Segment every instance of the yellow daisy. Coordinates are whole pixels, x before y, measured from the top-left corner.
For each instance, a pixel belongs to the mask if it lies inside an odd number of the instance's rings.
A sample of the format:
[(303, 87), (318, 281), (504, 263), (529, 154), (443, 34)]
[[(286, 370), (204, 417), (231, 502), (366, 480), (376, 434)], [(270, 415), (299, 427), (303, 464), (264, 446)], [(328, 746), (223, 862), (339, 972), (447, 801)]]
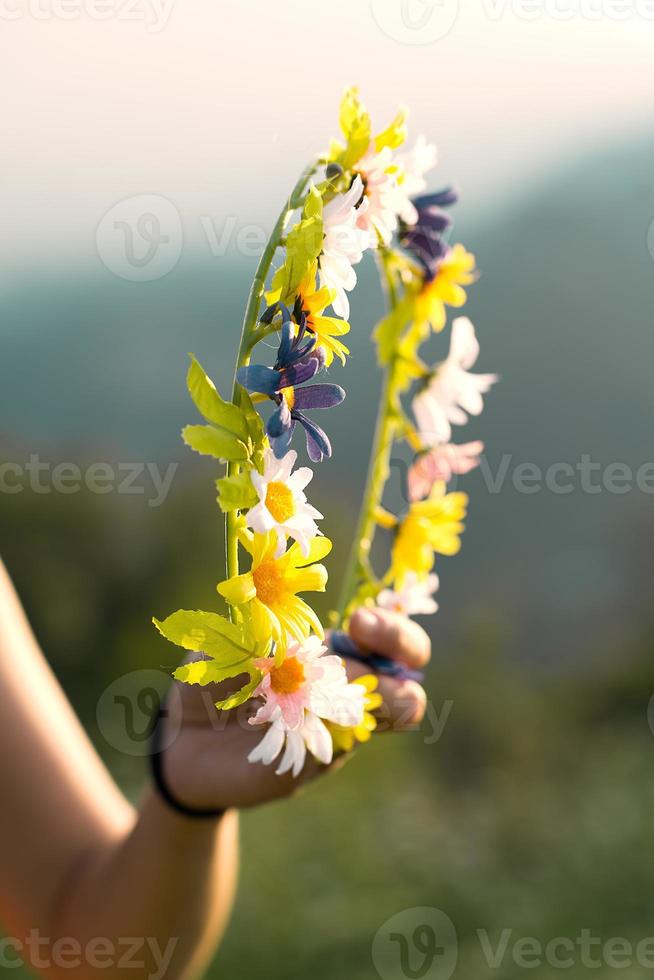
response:
[(442, 261), (434, 278), (425, 284), (416, 299), (415, 322), (417, 328), (428, 332), (430, 326), (436, 332), (440, 332), (445, 326), (447, 317), (446, 305), (458, 308), (463, 306), (468, 298), (464, 287), (471, 284), (476, 280), (475, 257), (465, 249), (463, 245), (457, 243)]
[(336, 290), (325, 286), (316, 289), (317, 264), (314, 264), (307, 275), (297, 288), (294, 312), (296, 321), (300, 320), (301, 314), (305, 314), (307, 330), (317, 336), (317, 346), (324, 350), (326, 367), (331, 364), (335, 355), (344, 363), (350, 351), (338, 338), (348, 333), (350, 329), (349, 323), (337, 318), (323, 315), (323, 311), (332, 303), (336, 296)]
[(331, 551), (332, 542), (324, 536), (314, 538), (309, 545), (308, 554), (304, 555), (297, 542), (279, 557), (275, 557), (278, 546), (278, 536), (274, 530), (264, 534), (241, 533), (240, 541), (253, 557), (250, 571), (223, 581), (217, 587), (218, 591), (227, 601), (241, 609), (256, 641), (264, 643), (274, 640), (284, 647), (292, 639), (302, 642), (313, 632), (323, 639), (324, 631), (316, 613), (296, 593), (311, 591), (325, 591), (328, 576), (325, 566), (317, 563)]
[(330, 722), (326, 722), (331, 735), (335, 751), (351, 752), (357, 742), (363, 743), (368, 741), (377, 726), (377, 722), (372, 712), (380, 707), (383, 700), (381, 695), (376, 690), (378, 683), (377, 677), (370, 675), (365, 675), (352, 682), (365, 688), (366, 694), (364, 702), (365, 709), (363, 718), (359, 725), (351, 727), (346, 727)]
[(468, 498), (467, 494), (461, 492), (445, 493), (445, 483), (440, 482), (435, 484), (429, 497), (425, 500), (411, 504), (410, 510), (400, 525), (392, 550), (392, 561), (389, 576), (391, 580), (401, 581), (407, 573), (415, 573), (422, 578), (433, 568), (435, 552), (445, 555), (455, 555), (460, 549), (460, 536), (463, 532)]

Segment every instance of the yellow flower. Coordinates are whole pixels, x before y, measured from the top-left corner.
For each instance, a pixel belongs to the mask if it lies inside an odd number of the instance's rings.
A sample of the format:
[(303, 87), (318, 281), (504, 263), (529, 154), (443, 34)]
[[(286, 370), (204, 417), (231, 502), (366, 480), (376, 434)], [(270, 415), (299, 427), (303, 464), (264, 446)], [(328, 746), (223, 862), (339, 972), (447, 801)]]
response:
[(418, 330), (428, 332), (430, 324), (435, 333), (441, 331), (447, 322), (446, 305), (459, 308), (465, 304), (467, 297), (464, 287), (473, 283), (476, 278), (475, 257), (465, 249), (463, 245), (456, 244), (440, 265), (434, 279), (426, 283), (416, 298), (415, 323)]
[(460, 549), (460, 536), (463, 532), (468, 498), (466, 494), (461, 492), (445, 493), (445, 483), (440, 482), (435, 484), (430, 496), (425, 500), (411, 504), (409, 512), (402, 522), (392, 547), (392, 560), (389, 580), (401, 581), (408, 571), (424, 577), (430, 572), (433, 566), (435, 552), (446, 555), (455, 555)]
[(262, 643), (274, 640), (284, 647), (292, 639), (302, 642), (314, 631), (320, 638), (324, 637), (323, 628), (315, 612), (296, 593), (310, 591), (325, 591), (327, 571), (323, 564), (316, 564), (331, 551), (332, 542), (324, 536), (316, 537), (310, 542), (309, 553), (304, 556), (297, 542), (277, 559), (278, 537), (274, 530), (265, 534), (240, 533), (240, 541), (252, 556), (252, 566), (249, 572), (231, 578), (217, 585), (218, 592), (229, 602), (241, 609), (256, 641)]
[(295, 310), (297, 320), (301, 312), (305, 314), (307, 330), (316, 335), (317, 345), (324, 351), (326, 367), (331, 364), (335, 354), (344, 363), (350, 351), (338, 338), (348, 333), (350, 329), (350, 324), (343, 320), (323, 315), (323, 311), (332, 303), (336, 296), (336, 290), (325, 286), (316, 290), (316, 279), (317, 267), (315, 263), (297, 289)]
[(365, 709), (363, 719), (359, 725), (352, 727), (346, 727), (327, 721), (327, 726), (331, 734), (335, 751), (348, 752), (352, 750), (356, 742), (366, 742), (370, 739), (372, 732), (377, 728), (377, 722), (372, 712), (381, 706), (383, 698), (376, 690), (378, 683), (377, 677), (370, 675), (365, 675), (352, 682), (362, 686), (367, 691), (364, 702)]

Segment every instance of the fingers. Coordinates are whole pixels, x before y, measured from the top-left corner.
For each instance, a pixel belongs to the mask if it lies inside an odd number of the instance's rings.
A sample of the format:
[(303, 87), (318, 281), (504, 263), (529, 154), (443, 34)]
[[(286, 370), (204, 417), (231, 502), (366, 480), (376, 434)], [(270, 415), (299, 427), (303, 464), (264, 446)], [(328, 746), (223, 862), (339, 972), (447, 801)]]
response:
[[(390, 731), (398, 732), (412, 728), (421, 723), (426, 709), (426, 692), (416, 681), (397, 679), (377, 674), (378, 683), (377, 690), (383, 698), (383, 704), (374, 713), (377, 719), (379, 732)], [(363, 663), (346, 660), (348, 677), (352, 681), (371, 672)]]
[(422, 669), (428, 662), (431, 655), (431, 643), (428, 635), (419, 625), (401, 614), (386, 609), (362, 607), (355, 612), (350, 621), (349, 631), (352, 638), (363, 650), (381, 654), (392, 659), (401, 661), (413, 669)]

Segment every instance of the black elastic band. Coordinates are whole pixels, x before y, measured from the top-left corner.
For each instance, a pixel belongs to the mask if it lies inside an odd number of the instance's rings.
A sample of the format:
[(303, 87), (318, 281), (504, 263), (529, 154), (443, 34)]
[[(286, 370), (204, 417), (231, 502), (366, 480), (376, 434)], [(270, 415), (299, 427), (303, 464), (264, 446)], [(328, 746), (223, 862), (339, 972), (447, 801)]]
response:
[(159, 709), (152, 733), (149, 759), (153, 781), (160, 796), (170, 808), (179, 814), (192, 819), (215, 819), (224, 815), (226, 809), (200, 808), (192, 808), (187, 806), (174, 797), (166, 783), (163, 771), (163, 764), (164, 750), (161, 744), (164, 727), (163, 721), (167, 715), (167, 710), (164, 705)]

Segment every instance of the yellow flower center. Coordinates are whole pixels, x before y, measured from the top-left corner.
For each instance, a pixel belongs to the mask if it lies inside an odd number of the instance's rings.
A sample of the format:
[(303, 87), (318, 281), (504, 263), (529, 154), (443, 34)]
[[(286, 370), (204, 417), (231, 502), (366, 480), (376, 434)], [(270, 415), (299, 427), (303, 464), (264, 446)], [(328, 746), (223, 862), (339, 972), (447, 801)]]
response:
[(266, 605), (271, 606), (282, 602), (286, 595), (285, 580), (284, 573), (272, 558), (264, 561), (252, 571), (253, 578), (258, 599)]
[(295, 507), (292, 492), (284, 483), (278, 482), (272, 482), (268, 484), (266, 495), (265, 505), (275, 520), (281, 524), (285, 522), (295, 514)]
[(272, 668), (270, 672), (272, 690), (277, 694), (292, 694), (299, 690), (305, 679), (304, 669), (302, 664), (295, 656), (290, 656), (285, 658), (281, 665)]
[(290, 411), (294, 408), (295, 400), (294, 388), (291, 385), (290, 387), (284, 388), (282, 392), (282, 395)]

